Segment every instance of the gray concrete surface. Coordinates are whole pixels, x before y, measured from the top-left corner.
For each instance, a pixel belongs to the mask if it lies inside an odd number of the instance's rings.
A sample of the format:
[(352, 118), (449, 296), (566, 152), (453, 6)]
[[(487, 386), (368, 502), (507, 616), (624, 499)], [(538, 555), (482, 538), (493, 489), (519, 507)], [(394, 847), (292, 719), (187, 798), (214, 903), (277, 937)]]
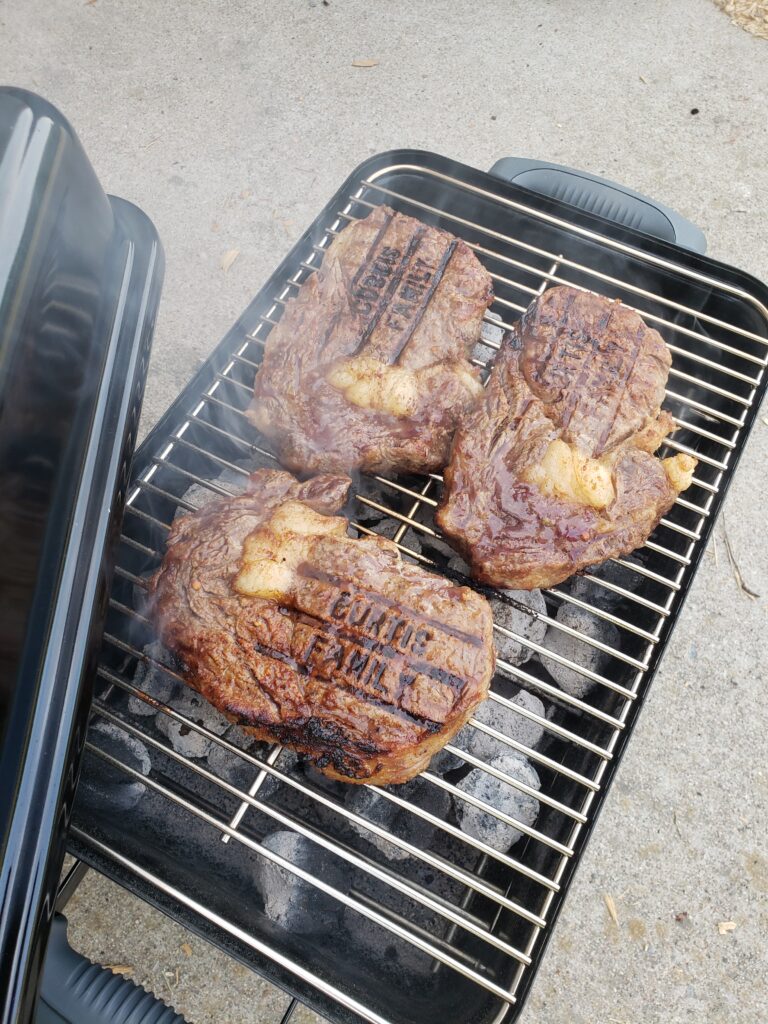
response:
[[(705, 228), (713, 255), (768, 279), (767, 210), (768, 44), (739, 31), (707, 0), (483, 2), (296, 0), (290, 3), (81, 0), (0, 0), (0, 63), (4, 80), (35, 89), (60, 106), (76, 125), (105, 187), (143, 206), (165, 240), (167, 274), (147, 392), (144, 424), (153, 422), (348, 171), (369, 153), (402, 145), (430, 148), (483, 168), (504, 154), (541, 156), (620, 179), (680, 210)], [(526, 1024), (672, 1024), (689, 1021), (755, 1024), (768, 1016), (768, 863), (766, 667), (768, 424), (759, 420), (726, 506), (729, 537), (748, 582), (762, 597), (753, 603), (737, 589), (722, 544), (708, 553), (521, 1019)], [(284, 997), (100, 878), (90, 877), (70, 905), (74, 944), (103, 962), (125, 964), (198, 1024), (275, 1021)], [(240, 254), (228, 273), (221, 270), (221, 257), (234, 248)], [(605, 893), (615, 898), (618, 926), (606, 914)], [(375, 69), (352, 69), (355, 58), (377, 58)], [(720, 935), (722, 921), (734, 921), (736, 929)]]

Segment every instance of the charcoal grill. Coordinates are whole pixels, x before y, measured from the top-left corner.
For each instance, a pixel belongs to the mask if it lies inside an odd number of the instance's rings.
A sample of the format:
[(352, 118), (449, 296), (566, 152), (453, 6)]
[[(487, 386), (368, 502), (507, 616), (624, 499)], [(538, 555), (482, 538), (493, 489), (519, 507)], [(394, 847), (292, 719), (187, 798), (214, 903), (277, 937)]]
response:
[[(525, 999), (572, 877), (669, 638), (764, 393), (768, 337), (768, 290), (748, 275), (656, 238), (430, 153), (402, 150), (370, 158), (347, 179), (136, 453), (106, 625), (82, 784), (69, 835), (71, 851), (335, 1021), (389, 1022), (457, 1020), (498, 1023), (514, 1019)], [(500, 659), (490, 699), (539, 726), (543, 738), (533, 749), (475, 719), (472, 726), (527, 757), (542, 778), (536, 824), (513, 822), (524, 836), (505, 854), (462, 832), (456, 823), (387, 789), (383, 799), (435, 829), (426, 848), (346, 807), (344, 788), (306, 771), (282, 748), (244, 750), (236, 733), (225, 734), (174, 697), (157, 697), (157, 686), (181, 677), (157, 652), (142, 600), (148, 575), (157, 567), (174, 514), (195, 508), (201, 493), (230, 494), (251, 463), (267, 464), (274, 456), (243, 414), (268, 335), (338, 234), (381, 202), (449, 230), (465, 240), (493, 276), (495, 296), (488, 325), (506, 329), (544, 287), (562, 283), (619, 298), (663, 334), (674, 356), (666, 402), (678, 426), (663, 453), (690, 452), (699, 460), (693, 485), (675, 504), (641, 551), (545, 592), (547, 637), (539, 644), (497, 623), (497, 635), (529, 647), (536, 657), (520, 665)], [(359, 478), (351, 511), (360, 535), (385, 529), (403, 553), (434, 572), (450, 571), (432, 519), (442, 481), (437, 475)], [(331, 935), (282, 927), (266, 913), (257, 883), (264, 860), (280, 867), (310, 917), (337, 907), (339, 925)], [(262, 841), (279, 828), (298, 832), (318, 853), (315, 867), (290, 862)], [(579, 673), (592, 687), (579, 697), (558, 688), (539, 656)], [(180, 753), (167, 738), (174, 724), (219, 760)], [(430, 770), (422, 776), (434, 790), (483, 806), (457, 788), (454, 777)], [(451, 743), (449, 753), (525, 792), (525, 786)], [(580, 608), (596, 626), (582, 633), (556, 618), (562, 605)], [(547, 711), (540, 716), (512, 700), (518, 686), (540, 697)], [(124, 753), (137, 740), (149, 756), (150, 769)], [(556, 635), (570, 637), (572, 655), (559, 654), (549, 646)], [(142, 796), (129, 808), (118, 803), (130, 785)], [(409, 856), (398, 860), (382, 853), (381, 842)], [(213, 769), (230, 754), (237, 771)], [(380, 841), (367, 844), (349, 823)], [(488, 805), (487, 814), (506, 821), (504, 811)], [(489, 334), (486, 351), (499, 346)]]

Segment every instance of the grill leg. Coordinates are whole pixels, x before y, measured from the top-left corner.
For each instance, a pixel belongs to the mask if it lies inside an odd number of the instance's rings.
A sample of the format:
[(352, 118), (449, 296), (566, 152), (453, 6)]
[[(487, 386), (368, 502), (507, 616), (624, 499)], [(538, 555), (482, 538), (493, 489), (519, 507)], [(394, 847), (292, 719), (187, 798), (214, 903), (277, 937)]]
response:
[(60, 883), (57, 894), (55, 908), (58, 913), (62, 913), (67, 904), (88, 871), (88, 866), (82, 861), (76, 859), (64, 878)]
[(292, 998), (282, 1018), (281, 1019), (280, 1024), (288, 1024), (298, 1004), (297, 998)]

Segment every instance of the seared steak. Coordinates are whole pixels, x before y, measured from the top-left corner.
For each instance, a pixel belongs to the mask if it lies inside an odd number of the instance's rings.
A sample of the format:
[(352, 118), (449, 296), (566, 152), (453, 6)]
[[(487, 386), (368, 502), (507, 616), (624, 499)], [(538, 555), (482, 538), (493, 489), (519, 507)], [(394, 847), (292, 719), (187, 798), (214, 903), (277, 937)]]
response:
[(551, 586), (590, 565), (640, 547), (691, 479), (696, 460), (682, 454), (662, 461), (652, 455), (675, 425), (670, 415), (660, 409), (672, 356), (659, 333), (647, 327), (639, 316), (616, 301), (566, 287), (556, 287), (534, 301), (503, 344), (491, 374), (485, 395), (456, 434), (437, 522), (464, 555), (478, 580), (502, 587), (529, 589)]
[(328, 249), (321, 268), (306, 281), (268, 337), (248, 416), (261, 432), (273, 442), (282, 463), (292, 470), (306, 472), (345, 472), (353, 468), (381, 472), (396, 470), (431, 471), (444, 466), (458, 418), (480, 392), (479, 376), (468, 360), (473, 346), (478, 341), (483, 315), (492, 298), (490, 277), (464, 242), (441, 230), (381, 206), (364, 219), (347, 227)]
[(217, 708), (260, 739), (286, 744), (307, 754), (323, 773), (343, 781), (388, 784), (406, 781), (425, 769), (431, 757), (459, 730), (486, 695), (494, 666), (491, 611), (486, 601), (472, 591), (402, 561), (396, 545), (382, 538), (348, 538), (346, 519), (329, 515), (343, 504), (350, 480), (324, 475), (299, 484), (289, 473), (262, 469), (253, 474), (245, 494), (213, 502), (173, 523), (163, 564), (153, 582), (156, 615), (162, 640), (183, 660), (187, 682)]

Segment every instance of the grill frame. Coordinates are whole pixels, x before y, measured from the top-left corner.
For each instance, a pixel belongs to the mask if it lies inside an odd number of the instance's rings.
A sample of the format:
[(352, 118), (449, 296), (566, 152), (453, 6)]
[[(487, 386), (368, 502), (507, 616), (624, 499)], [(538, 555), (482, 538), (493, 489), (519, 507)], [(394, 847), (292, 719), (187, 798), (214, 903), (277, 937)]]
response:
[[(635, 248), (620, 240), (629, 236), (639, 247), (639, 258), (666, 274), (671, 264), (676, 272), (689, 272), (692, 283), (701, 284), (697, 277), (722, 276), (725, 287), (754, 293), (765, 325), (768, 321), (768, 292), (760, 282), (723, 265), (574, 210), (557, 201), (534, 197), (523, 189), (430, 154), (400, 151), (372, 158), (356, 169), (306, 232), (182, 394), (162, 418), (136, 454), (133, 470), (134, 479), (143, 475), (201, 394), (210, 388), (263, 311), (282, 293), (285, 281), (297, 268), (297, 256), (325, 233), (323, 226), (332, 222), (362, 178), (381, 177), (391, 166), (410, 165), (425, 173), (457, 179), (466, 189), (490, 193), (499, 205), (518, 212), (525, 207), (544, 225), (558, 226), (556, 221), (591, 244), (593, 232), (607, 239), (612, 250), (634, 257)], [(604, 761), (599, 780), (601, 793), (591, 799), (588, 821), (581, 825), (581, 839), (573, 856), (564, 861), (557, 877), (561, 891), (553, 893), (547, 916), (547, 927), (539, 934), (532, 967), (523, 971), (516, 990), (517, 1004), (495, 1016), (496, 1021), (513, 1019), (521, 1006), (542, 956), (572, 876), (596, 820), (645, 696), (702, 556), (717, 515), (765, 391), (765, 376), (762, 370), (757, 390), (728, 457), (728, 470), (711, 497), (698, 542), (694, 542), (689, 565), (679, 565), (676, 611), (662, 618), (656, 630), (658, 643), (651, 646), (637, 700), (627, 702), (621, 718), (625, 726), (610, 743), (611, 760)], [(88, 835), (88, 824), (80, 819), (71, 836), (71, 846), (78, 856), (111, 875), (240, 958), (327, 1015), (355, 1017), (357, 1011), (347, 998), (346, 1012), (340, 1013), (330, 992), (318, 993), (305, 978), (290, 977), (283, 965), (270, 964), (264, 951), (258, 964), (251, 949), (234, 935), (224, 936), (221, 929), (171, 893), (162, 890), (140, 864), (130, 868), (118, 850), (112, 850), (95, 834)], [(675, 592), (670, 592), (666, 610), (674, 604)], [(418, 216), (418, 209), (401, 208)], [(759, 365), (766, 366), (765, 351)]]

